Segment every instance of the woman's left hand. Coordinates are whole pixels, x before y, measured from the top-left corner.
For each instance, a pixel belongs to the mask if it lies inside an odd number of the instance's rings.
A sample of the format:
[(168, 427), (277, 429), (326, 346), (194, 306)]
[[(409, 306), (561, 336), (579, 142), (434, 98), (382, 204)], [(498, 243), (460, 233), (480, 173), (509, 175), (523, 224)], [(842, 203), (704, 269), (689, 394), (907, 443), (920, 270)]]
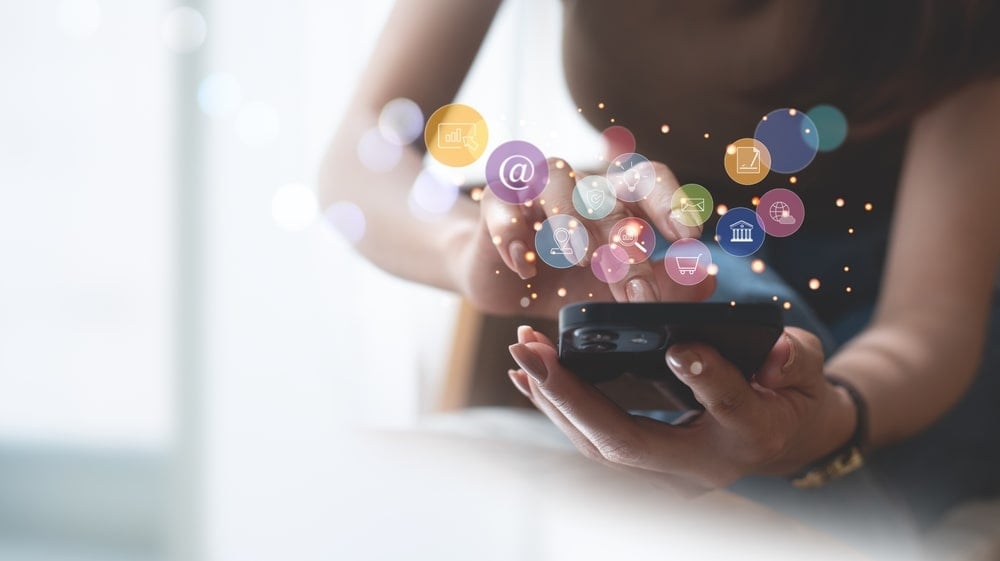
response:
[(518, 343), (509, 348), (520, 369), (509, 371), (513, 383), (563, 431), (583, 455), (604, 464), (664, 480), (686, 491), (703, 490), (725, 486), (748, 474), (790, 475), (848, 442), (856, 421), (853, 403), (846, 391), (830, 384), (823, 376), (824, 355), (819, 340), (809, 332), (789, 327), (771, 350), (762, 367), (750, 382), (711, 346), (695, 343), (674, 344), (666, 353), (665, 363), (692, 391), (705, 410), (685, 424), (671, 425), (625, 412), (593, 387), (562, 367), (557, 360), (557, 349), (545, 336), (524, 325), (518, 331)]

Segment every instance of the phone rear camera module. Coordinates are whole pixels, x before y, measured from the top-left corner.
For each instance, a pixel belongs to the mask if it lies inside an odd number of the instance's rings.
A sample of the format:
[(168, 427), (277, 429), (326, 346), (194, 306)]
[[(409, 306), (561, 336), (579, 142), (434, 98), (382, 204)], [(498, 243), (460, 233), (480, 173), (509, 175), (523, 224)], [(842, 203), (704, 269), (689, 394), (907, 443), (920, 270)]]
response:
[(578, 348), (582, 351), (596, 353), (613, 351), (617, 349), (617, 345), (610, 342), (589, 342), (579, 345)]
[(574, 338), (582, 342), (611, 342), (616, 341), (619, 337), (619, 333), (607, 329), (581, 328), (575, 330), (573, 333)]

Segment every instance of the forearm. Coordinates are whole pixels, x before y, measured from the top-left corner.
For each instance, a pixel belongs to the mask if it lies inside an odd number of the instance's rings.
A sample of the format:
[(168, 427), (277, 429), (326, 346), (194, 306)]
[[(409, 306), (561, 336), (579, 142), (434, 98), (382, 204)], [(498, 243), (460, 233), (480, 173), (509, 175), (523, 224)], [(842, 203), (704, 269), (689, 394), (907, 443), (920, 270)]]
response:
[(389, 172), (374, 172), (362, 165), (357, 156), (358, 139), (375, 125), (374, 113), (356, 112), (346, 118), (339, 129), (324, 160), (320, 173), (319, 192), (323, 209), (336, 202), (346, 201), (358, 205), (364, 214), (366, 224), (363, 237), (356, 244), (357, 250), (374, 264), (389, 273), (417, 282), (456, 292), (458, 287), (453, 270), (453, 256), (477, 228), (478, 207), (472, 202), (460, 196), (450, 212), (432, 221), (420, 218), (411, 211), (408, 199), (410, 189), (423, 166), (421, 153), (413, 147), (406, 147), (399, 163)]
[[(982, 338), (955, 337), (956, 331), (947, 327), (948, 322), (939, 322), (939, 326), (917, 327), (886, 322), (867, 328), (827, 362), (826, 370), (847, 380), (857, 387), (867, 402), (869, 414), (869, 443), (876, 448), (913, 436), (937, 420), (955, 404), (967, 390), (978, 368), (982, 349)], [(986, 320), (985, 311), (977, 317), (965, 318), (967, 329), (960, 334), (981, 333)]]

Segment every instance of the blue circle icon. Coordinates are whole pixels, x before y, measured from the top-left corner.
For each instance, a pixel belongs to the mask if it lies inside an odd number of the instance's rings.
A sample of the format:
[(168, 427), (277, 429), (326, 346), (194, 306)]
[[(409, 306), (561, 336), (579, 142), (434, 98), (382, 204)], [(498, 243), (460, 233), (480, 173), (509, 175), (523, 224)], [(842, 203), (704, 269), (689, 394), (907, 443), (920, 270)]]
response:
[(716, 237), (719, 245), (723, 250), (732, 255), (741, 257), (750, 255), (759, 250), (763, 243), (766, 233), (757, 213), (751, 209), (743, 207), (729, 209), (718, 221), (716, 227)]
[(774, 110), (763, 117), (756, 127), (754, 138), (764, 144), (770, 153), (771, 161), (770, 169), (775, 172), (788, 174), (800, 171), (812, 162), (820, 147), (819, 135), (816, 125), (808, 115), (793, 108)]

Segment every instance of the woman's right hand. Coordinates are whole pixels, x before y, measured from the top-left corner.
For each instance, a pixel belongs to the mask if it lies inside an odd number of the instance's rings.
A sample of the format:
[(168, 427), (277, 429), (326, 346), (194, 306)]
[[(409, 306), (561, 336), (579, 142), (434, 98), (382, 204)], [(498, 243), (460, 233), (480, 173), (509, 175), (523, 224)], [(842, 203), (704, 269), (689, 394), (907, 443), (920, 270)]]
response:
[[(627, 217), (643, 218), (669, 240), (700, 237), (701, 228), (683, 225), (671, 218), (671, 199), (679, 185), (672, 172), (662, 163), (652, 162), (656, 177), (655, 187), (647, 197), (635, 203), (616, 200), (614, 208), (605, 218), (598, 220), (585, 219), (577, 212), (572, 199), (576, 180), (574, 171), (563, 159), (549, 158), (549, 183), (540, 196), (529, 205), (512, 205), (498, 198), (487, 187), (483, 192), (478, 226), (456, 256), (454, 273), (458, 287), (476, 308), (492, 313), (508, 315), (517, 313), (553, 317), (561, 306), (569, 302), (591, 299), (622, 302), (695, 301), (706, 299), (716, 287), (713, 275), (695, 286), (683, 286), (673, 282), (666, 274), (661, 262), (646, 261), (632, 264), (622, 280), (608, 284), (597, 279), (590, 269), (593, 250), (610, 241), (614, 224)], [(565, 214), (575, 218), (586, 228), (590, 241), (587, 256), (575, 266), (565, 269), (552, 268), (535, 256), (535, 225), (556, 214)], [(528, 307), (522, 306), (522, 298), (528, 298)]]

